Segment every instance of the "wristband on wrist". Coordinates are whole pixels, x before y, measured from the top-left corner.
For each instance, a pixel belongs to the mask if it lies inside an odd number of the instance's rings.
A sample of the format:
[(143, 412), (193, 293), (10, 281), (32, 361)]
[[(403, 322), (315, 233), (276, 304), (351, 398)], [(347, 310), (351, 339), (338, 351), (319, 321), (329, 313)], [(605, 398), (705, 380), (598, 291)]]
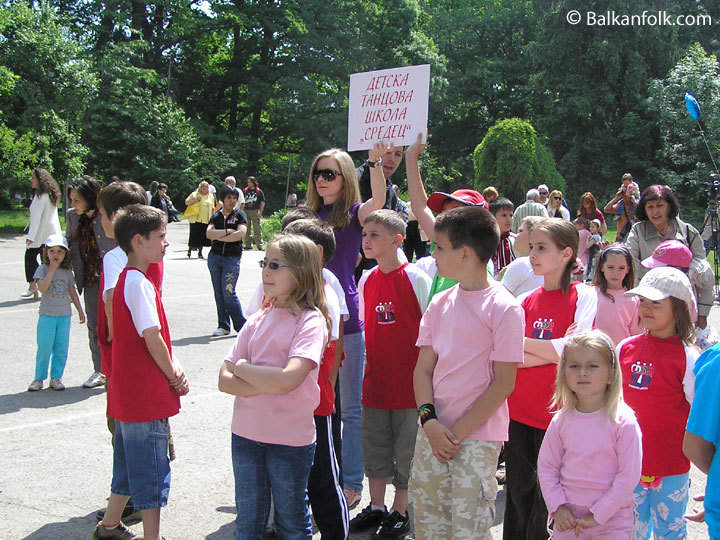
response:
[(427, 403), (422, 405), (418, 408), (418, 412), (421, 424), (422, 428), (428, 420), (437, 419), (434, 405), (430, 403)]

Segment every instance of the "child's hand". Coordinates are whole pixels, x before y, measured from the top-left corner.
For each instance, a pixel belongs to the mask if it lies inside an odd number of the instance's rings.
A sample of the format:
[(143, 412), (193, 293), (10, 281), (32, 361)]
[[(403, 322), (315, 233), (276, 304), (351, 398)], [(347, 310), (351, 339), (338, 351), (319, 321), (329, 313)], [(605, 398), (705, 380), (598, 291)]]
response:
[(560, 532), (564, 532), (573, 529), (578, 525), (573, 515), (568, 508), (564, 505), (560, 505), (553, 516), (555, 528)]
[(189, 385), (184, 371), (180, 365), (176, 361), (176, 365), (173, 378), (169, 380), (170, 385), (175, 389), (178, 394), (182, 396), (187, 394), (189, 391)]
[(590, 513), (578, 519), (575, 529), (576, 536), (578, 536), (580, 529), (585, 529), (597, 526), (599, 525), (595, 519), (592, 513)]
[(422, 143), (423, 134), (419, 133), (415, 142), (407, 148), (405, 152), (406, 160), (409, 159), (417, 161), (419, 159), (419, 155), (425, 150), (426, 145)]
[(237, 377), (242, 378), (239, 372), (242, 368), (242, 364), (246, 364), (247, 360), (243, 358), (244, 359), (239, 359), (233, 367), (233, 374)]
[(80, 324), (84, 324), (86, 321), (86, 317), (84, 312), (83, 311), (79, 311), (78, 316), (79, 314), (79, 322)]
[(460, 444), (453, 432), (442, 424), (436, 419), (431, 419), (424, 424), (423, 428), (427, 436), (433, 451), (433, 455), (438, 459), (442, 461), (446, 461), (452, 458), (459, 448)]
[[(690, 521), (701, 523), (705, 521), (705, 511), (704, 507), (702, 510), (696, 508), (692, 508), (692, 513), (688, 513), (683, 516), (686, 519)], [(693, 497), (693, 500), (699, 502), (704, 501), (704, 494)]]

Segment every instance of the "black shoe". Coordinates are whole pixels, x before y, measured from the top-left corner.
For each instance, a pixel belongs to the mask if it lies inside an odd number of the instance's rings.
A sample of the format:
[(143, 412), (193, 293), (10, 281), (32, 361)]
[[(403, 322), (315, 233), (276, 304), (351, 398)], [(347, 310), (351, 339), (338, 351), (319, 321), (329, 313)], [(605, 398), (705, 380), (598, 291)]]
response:
[(352, 532), (360, 532), (376, 528), (381, 525), (388, 515), (386, 510), (374, 510), (370, 504), (365, 508), (349, 522), (349, 530)]
[[(129, 500), (124, 509), (122, 514), (121, 521), (127, 524), (133, 524), (137, 523), (141, 521), (141, 514), (139, 510), (136, 511), (133, 505), (132, 500)], [(105, 514), (105, 510), (99, 510), (95, 516), (98, 522), (103, 520)]]
[(371, 537), (373, 540), (380, 539), (386, 539), (397, 538), (409, 531), (410, 525), (407, 511), (403, 517), (398, 511), (393, 511), (387, 515), (375, 532)]

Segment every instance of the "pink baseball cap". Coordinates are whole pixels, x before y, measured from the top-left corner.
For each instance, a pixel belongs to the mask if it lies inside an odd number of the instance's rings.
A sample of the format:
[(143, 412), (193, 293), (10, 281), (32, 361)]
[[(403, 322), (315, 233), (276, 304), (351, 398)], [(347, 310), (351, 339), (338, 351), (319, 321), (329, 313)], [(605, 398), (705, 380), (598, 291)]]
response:
[(648, 268), (655, 268), (669, 266), (680, 268), (689, 268), (693, 257), (692, 253), (688, 247), (682, 242), (678, 240), (666, 240), (657, 246), (651, 256), (643, 260), (642, 265)]
[(477, 191), (469, 189), (462, 189), (454, 191), (451, 195), (443, 192), (435, 192), (428, 198), (427, 205), (431, 210), (437, 213), (441, 212), (444, 204), (446, 200), (451, 199), (468, 206), (479, 206), (484, 207), (486, 206), (486, 202), (483, 196)]

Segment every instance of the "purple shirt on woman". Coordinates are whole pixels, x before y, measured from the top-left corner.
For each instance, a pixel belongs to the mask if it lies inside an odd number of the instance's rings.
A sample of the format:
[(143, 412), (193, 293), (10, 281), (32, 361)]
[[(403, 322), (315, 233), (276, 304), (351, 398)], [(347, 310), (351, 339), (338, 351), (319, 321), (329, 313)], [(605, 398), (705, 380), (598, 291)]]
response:
[[(362, 239), (362, 227), (359, 220), (358, 213), (361, 203), (354, 203), (350, 209), (350, 220), (346, 228), (335, 228), (334, 233), (336, 244), (336, 250), (333, 257), (326, 266), (339, 280), (344, 290), (350, 318), (344, 324), (344, 335), (358, 333), (363, 330), (363, 325), (358, 316), (359, 306), (359, 300), (354, 275), (357, 260), (360, 250)], [(332, 210), (332, 204), (322, 206), (318, 212), (320, 219), (325, 220)]]

